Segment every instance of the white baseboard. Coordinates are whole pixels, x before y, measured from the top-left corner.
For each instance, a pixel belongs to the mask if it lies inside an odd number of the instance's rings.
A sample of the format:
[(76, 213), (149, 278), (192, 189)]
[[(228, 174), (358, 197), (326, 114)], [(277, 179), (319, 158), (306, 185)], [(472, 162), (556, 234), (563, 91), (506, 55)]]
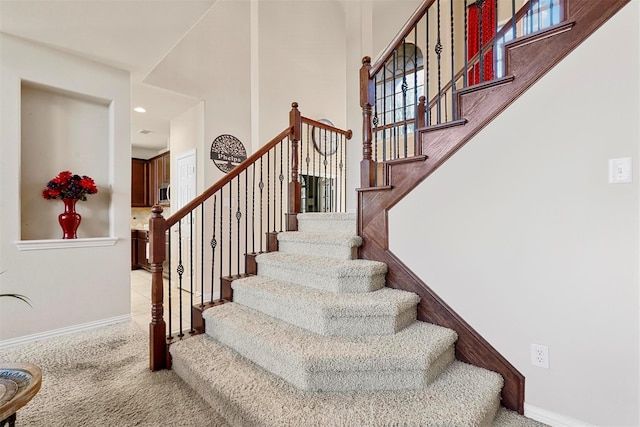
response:
[(549, 425), (552, 427), (596, 427), (594, 425), (569, 417), (549, 411), (524, 403), (524, 415), (529, 418)]
[(69, 334), (77, 332), (114, 324), (127, 322), (131, 320), (131, 314), (128, 314), (119, 316), (67, 327), (30, 335), (20, 337), (6, 340), (0, 341), (0, 349), (5, 349), (19, 345), (25, 344), (45, 339)]

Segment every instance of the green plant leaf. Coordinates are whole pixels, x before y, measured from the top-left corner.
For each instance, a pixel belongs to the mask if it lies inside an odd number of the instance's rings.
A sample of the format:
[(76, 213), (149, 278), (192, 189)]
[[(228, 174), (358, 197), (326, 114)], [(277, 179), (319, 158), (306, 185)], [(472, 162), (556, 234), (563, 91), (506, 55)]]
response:
[(31, 308), (32, 306), (28, 297), (25, 296), (20, 294), (0, 294), (0, 297), (9, 297), (18, 299), (24, 302), (30, 306)]

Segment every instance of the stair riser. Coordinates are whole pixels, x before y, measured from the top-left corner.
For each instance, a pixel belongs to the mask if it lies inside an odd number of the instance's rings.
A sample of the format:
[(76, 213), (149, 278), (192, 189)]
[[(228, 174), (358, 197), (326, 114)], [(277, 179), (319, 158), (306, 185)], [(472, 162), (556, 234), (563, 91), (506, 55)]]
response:
[(254, 292), (246, 288), (235, 288), (234, 293), (234, 302), (253, 309), (293, 325), (321, 335), (332, 336), (344, 336), (353, 337), (357, 336), (388, 335), (396, 333), (415, 321), (417, 314), (416, 306), (410, 307), (396, 315), (378, 316), (349, 316), (339, 317), (329, 316), (311, 306), (293, 303), (276, 297), (265, 298), (265, 296)]
[(298, 222), (298, 231), (309, 232), (326, 232), (346, 234), (356, 234), (356, 222), (351, 220), (335, 221), (311, 220), (301, 220), (299, 217)]
[(312, 272), (304, 271), (288, 270), (284, 267), (280, 265), (272, 265), (259, 263), (258, 270), (259, 275), (296, 284), (334, 293), (361, 293), (374, 291), (382, 288), (385, 284), (385, 274), (372, 275), (367, 277), (354, 276), (348, 277), (333, 277), (316, 274)]
[(289, 253), (305, 255), (325, 257), (343, 260), (351, 260), (357, 258), (357, 247), (349, 247), (325, 244), (314, 244), (295, 242), (279, 241), (279, 251), (285, 253)]
[(454, 359), (454, 351), (452, 345), (425, 369), (381, 369), (368, 368), (363, 364), (351, 369), (345, 369), (344, 360), (336, 361), (336, 370), (331, 370), (304, 366), (297, 357), (287, 353), (277, 346), (272, 346), (268, 337), (259, 337), (244, 333), (242, 329), (234, 328), (230, 319), (207, 318), (207, 334), (222, 344), (230, 348), (269, 372), (283, 379), (298, 389), (306, 391), (369, 391), (392, 390), (413, 390), (423, 388), (440, 374)]

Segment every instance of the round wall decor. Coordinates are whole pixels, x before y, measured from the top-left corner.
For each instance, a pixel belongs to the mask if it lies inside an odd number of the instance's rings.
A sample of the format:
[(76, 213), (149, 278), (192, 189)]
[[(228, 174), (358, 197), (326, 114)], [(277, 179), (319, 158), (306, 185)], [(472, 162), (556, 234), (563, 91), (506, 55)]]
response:
[(225, 173), (227, 173), (247, 158), (245, 147), (236, 137), (228, 134), (224, 134), (215, 138), (211, 145), (210, 158), (218, 168)]
[[(338, 148), (338, 138), (336, 133), (314, 126), (312, 129), (311, 135), (314, 147), (318, 152), (325, 156), (330, 156), (336, 153)], [(319, 119), (318, 122), (331, 126), (333, 126), (332, 122), (326, 119)]]

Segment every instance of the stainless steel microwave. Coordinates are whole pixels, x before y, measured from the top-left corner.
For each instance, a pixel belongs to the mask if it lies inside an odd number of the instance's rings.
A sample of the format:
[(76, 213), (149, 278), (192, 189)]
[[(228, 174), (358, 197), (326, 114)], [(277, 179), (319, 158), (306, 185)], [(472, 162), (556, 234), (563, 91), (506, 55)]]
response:
[(164, 184), (159, 187), (158, 202), (158, 204), (163, 205), (169, 205), (170, 203), (170, 185), (168, 184)]

